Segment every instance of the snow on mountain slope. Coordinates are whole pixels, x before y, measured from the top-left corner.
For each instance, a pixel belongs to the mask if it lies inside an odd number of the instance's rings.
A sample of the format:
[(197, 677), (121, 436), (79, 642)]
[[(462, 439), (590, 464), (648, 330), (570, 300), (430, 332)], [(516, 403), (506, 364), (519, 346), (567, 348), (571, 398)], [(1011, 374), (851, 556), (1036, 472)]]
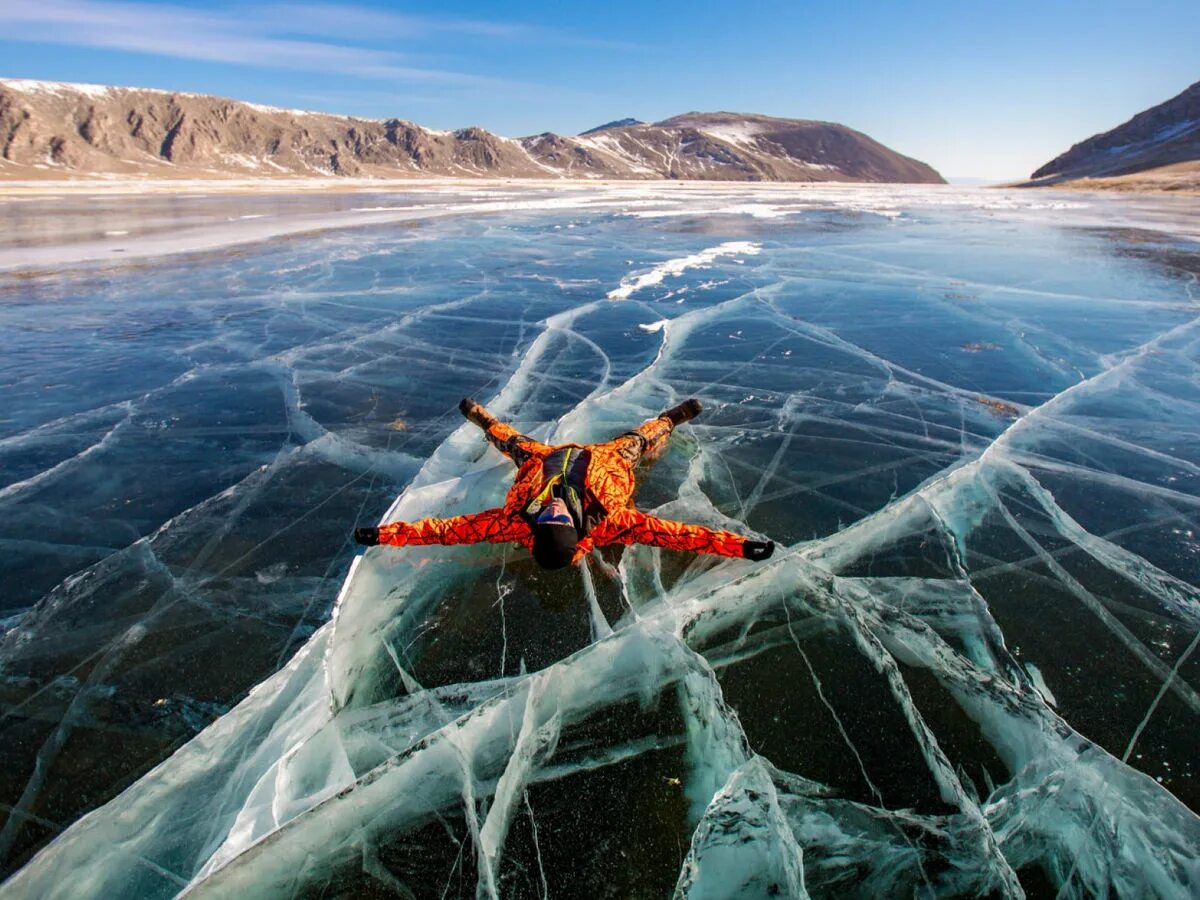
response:
[(1164, 170), (1163, 174), (1182, 170), (1193, 172), (1194, 187), (1200, 187), (1200, 82), (1197, 82), (1172, 99), (1142, 112), (1112, 130), (1090, 137), (1035, 171), (1031, 177), (1036, 184), (1058, 184), (1083, 179), (1116, 178)]
[(652, 125), (622, 119), (574, 138), (548, 133), (519, 139), (501, 137), (477, 127), (440, 132), (398, 119), (379, 120), (283, 109), (210, 96), (145, 89), (0, 79), (0, 179), (48, 179), (82, 174), (218, 178), (231, 175), (397, 177), (426, 175), (458, 177), (742, 180), (746, 181), (855, 181), (943, 183), (931, 167), (896, 153), (862, 134), (836, 124), (728, 113), (689, 114)]

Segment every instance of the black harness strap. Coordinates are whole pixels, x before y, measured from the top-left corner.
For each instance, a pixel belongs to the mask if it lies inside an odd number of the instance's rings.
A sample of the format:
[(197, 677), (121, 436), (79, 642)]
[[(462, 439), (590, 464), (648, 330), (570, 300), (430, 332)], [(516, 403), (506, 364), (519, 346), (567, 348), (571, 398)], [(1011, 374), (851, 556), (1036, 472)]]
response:
[(555, 498), (562, 499), (566, 505), (581, 537), (587, 532), (589, 523), (585, 513), (586, 497), (586, 476), (591, 454), (587, 449), (572, 447), (559, 448), (546, 456), (543, 462), (543, 485), (533, 499), (527, 504), (522, 513), (531, 527), (535, 526), (538, 515)]

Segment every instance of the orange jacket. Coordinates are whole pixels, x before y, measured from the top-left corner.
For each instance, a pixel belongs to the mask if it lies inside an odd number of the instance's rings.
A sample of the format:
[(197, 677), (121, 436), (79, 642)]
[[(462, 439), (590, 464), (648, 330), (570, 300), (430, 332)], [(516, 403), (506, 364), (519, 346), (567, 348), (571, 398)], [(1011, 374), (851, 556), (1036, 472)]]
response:
[(519, 465), (504, 506), (446, 519), (426, 519), (414, 523), (396, 522), (379, 526), (379, 543), (398, 546), (428, 544), (498, 543), (516, 542), (532, 550), (533, 532), (527, 509), (547, 485), (545, 459), (554, 452), (570, 448), (588, 453), (584, 475), (583, 526), (572, 562), (577, 562), (597, 545), (642, 543), (674, 550), (742, 557), (746, 538), (730, 532), (661, 519), (636, 510), (631, 504), (635, 485), (633, 467), (643, 453), (653, 452), (664, 444), (672, 429), (670, 420), (660, 417), (642, 424), (637, 429), (608, 442), (589, 445), (568, 444), (552, 447), (529, 439), (505, 423), (493, 422), (486, 430), (487, 439)]

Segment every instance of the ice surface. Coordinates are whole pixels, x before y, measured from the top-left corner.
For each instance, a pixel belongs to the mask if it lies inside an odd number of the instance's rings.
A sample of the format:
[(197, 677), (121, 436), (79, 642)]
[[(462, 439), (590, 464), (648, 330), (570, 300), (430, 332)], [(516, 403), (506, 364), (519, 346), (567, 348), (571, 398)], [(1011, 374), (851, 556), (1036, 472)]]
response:
[[(5, 808), (0, 848), (13, 875), (0, 888), (5, 896), (555, 896), (1098, 895), (1192, 897), (1200, 885), (1196, 728), (1200, 705), (1200, 384), (1196, 246), (1157, 230), (1096, 230), (1086, 218), (1145, 221), (1143, 203), (1034, 194), (1039, 210), (984, 192), (827, 191), (820, 197), (706, 188), (681, 196), (657, 194), (454, 199), (487, 215), (442, 214), (127, 269), (79, 269), (6, 283), (0, 426)], [(639, 505), (658, 514), (774, 538), (780, 549), (767, 563), (697, 558), (641, 547), (597, 552), (584, 569), (546, 574), (509, 546), (377, 549), (355, 555), (347, 537), (355, 523), (456, 513), (499, 503), (512, 469), (454, 409), (470, 393), (541, 440), (601, 440), (693, 394), (707, 407), (640, 476)]]

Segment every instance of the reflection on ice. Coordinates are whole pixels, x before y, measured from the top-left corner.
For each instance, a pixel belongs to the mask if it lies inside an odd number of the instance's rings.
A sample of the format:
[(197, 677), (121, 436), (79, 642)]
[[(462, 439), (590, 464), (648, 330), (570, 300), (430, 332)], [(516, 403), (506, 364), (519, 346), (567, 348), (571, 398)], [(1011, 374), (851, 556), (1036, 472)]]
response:
[[(135, 340), (130, 351), (160, 361), (80, 398), (24, 386), (23, 419), (4, 427), (5, 514), (64, 549), (24, 548), (32, 585), (19, 610), (57, 583), (2, 640), (7, 726), (34, 747), (1, 839), (15, 858), (88, 738), (117, 727), (156, 736), (159, 765), (62, 833), (4, 885), (17, 896), (187, 896), (356, 894), (788, 896), (821, 895), (1194, 895), (1200, 882), (1194, 735), (1200, 704), (1196, 308), (1197, 257), (1182, 244), (1159, 256), (1113, 255), (1113, 237), (915, 207), (894, 196), (895, 217), (843, 207), (787, 217), (626, 216), (535, 213), (405, 232), (325, 238), (220, 264), (228, 297), (187, 295), (188, 331), (174, 344)], [(539, 439), (589, 441), (617, 433), (688, 394), (709, 407), (642, 476), (638, 505), (672, 517), (771, 536), (784, 546), (767, 564), (679, 556), (643, 546), (595, 554), (583, 571), (543, 572), (510, 547), (374, 549), (355, 558), (335, 600), (353, 521), (448, 515), (497, 503), (511, 470), (452, 409), (471, 393)], [(168, 756), (190, 731), (144, 722), (153, 694), (171, 693), (172, 710), (245, 698)], [(161, 486), (129, 487), (135, 466), (153, 466)], [(119, 294), (118, 313), (140, 322), (138, 298)], [(126, 497), (136, 498), (142, 519), (111, 512)], [(84, 309), (66, 308), (67, 327), (89, 328)], [(54, 514), (77, 496), (79, 523)], [(17, 304), (13, 322), (36, 323), (36, 312)], [(81, 538), (109, 522), (105, 546)]]

